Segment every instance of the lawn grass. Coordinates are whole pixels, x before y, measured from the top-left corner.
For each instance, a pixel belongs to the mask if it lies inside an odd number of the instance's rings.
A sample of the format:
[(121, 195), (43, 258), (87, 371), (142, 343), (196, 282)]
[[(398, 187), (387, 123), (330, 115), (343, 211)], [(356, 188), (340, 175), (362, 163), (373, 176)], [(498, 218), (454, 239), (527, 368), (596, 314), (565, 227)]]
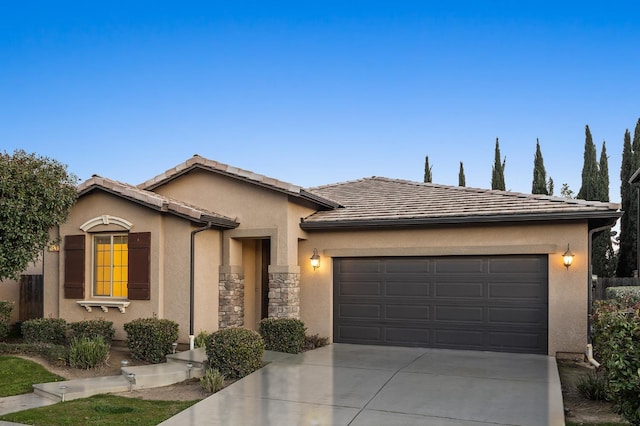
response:
[(29, 393), (33, 391), (32, 384), (66, 380), (65, 379), (48, 371), (38, 363), (12, 356), (0, 356), (0, 397), (3, 397)]
[(189, 407), (199, 401), (160, 401), (121, 397), (107, 394), (103, 394), (86, 398), (63, 402), (52, 405), (0, 416), (0, 420), (26, 424), (47, 426), (70, 425), (86, 425), (115, 426), (126, 425), (137, 426), (156, 425)]

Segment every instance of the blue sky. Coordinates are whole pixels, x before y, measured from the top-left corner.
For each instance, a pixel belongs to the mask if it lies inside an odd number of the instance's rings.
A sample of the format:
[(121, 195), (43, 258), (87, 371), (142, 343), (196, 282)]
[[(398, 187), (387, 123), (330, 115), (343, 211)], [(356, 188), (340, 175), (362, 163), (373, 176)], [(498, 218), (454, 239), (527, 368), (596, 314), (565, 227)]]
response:
[(507, 189), (530, 193), (536, 137), (540, 142), (547, 172), (554, 180), (557, 195), (562, 182), (579, 191), (586, 124), (590, 126), (599, 156), (603, 140), (607, 141), (612, 201), (619, 201), (619, 174), (624, 129), (632, 131), (640, 115), (639, 7), (630, 1), (592, 2), (458, 1), (430, 1), (180, 2), (14, 2), (3, 5), (0, 12), (0, 151), (20, 149), (56, 158), (83, 180), (97, 174), (137, 185), (196, 154), (307, 187), (370, 176), (382, 176), (422, 181), (425, 155), (429, 156), (435, 183), (457, 185), (459, 162), (464, 162), (467, 186), (489, 188), (496, 136), (500, 138)]

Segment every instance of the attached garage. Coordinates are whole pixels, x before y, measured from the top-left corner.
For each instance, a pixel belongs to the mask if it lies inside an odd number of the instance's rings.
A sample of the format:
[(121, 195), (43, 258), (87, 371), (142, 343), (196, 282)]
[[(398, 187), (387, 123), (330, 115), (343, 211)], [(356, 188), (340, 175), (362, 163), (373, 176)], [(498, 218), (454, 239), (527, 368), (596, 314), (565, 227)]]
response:
[(548, 255), (502, 256), (395, 257), (359, 258), (334, 258), (334, 342), (347, 343), (410, 346), (547, 354), (548, 348)]

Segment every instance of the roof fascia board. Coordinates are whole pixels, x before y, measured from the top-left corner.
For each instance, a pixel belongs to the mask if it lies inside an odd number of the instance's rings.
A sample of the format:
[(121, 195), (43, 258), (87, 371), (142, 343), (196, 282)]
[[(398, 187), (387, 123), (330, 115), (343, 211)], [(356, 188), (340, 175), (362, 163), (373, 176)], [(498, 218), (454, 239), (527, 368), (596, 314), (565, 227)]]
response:
[(410, 227), (436, 225), (459, 224), (475, 224), (507, 222), (511, 223), (541, 221), (566, 220), (604, 220), (613, 226), (618, 219), (622, 216), (623, 212), (586, 212), (582, 213), (530, 214), (513, 216), (497, 215), (484, 216), (452, 217), (409, 219), (369, 220), (352, 220), (316, 222), (301, 222), (300, 227), (304, 230), (356, 229), (394, 227)]

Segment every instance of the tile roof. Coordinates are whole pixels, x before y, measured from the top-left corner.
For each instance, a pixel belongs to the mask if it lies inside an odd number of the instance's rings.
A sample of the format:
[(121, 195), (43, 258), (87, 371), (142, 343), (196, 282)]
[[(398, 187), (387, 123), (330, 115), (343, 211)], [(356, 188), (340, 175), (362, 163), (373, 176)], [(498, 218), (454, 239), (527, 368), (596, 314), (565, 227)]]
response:
[(215, 226), (222, 228), (231, 229), (235, 228), (239, 225), (235, 220), (216, 213), (205, 210), (171, 198), (124, 183), (95, 175), (78, 186), (78, 196), (84, 195), (95, 190), (101, 190), (129, 200), (145, 206), (154, 210), (171, 214), (196, 222), (205, 224), (210, 223)]
[(282, 181), (246, 170), (204, 158), (196, 154), (186, 161), (139, 185), (138, 188), (146, 190), (153, 190), (163, 184), (172, 180), (197, 168), (207, 170), (251, 183), (289, 195), (289, 196), (311, 202), (324, 208), (334, 208), (339, 206), (336, 203), (310, 192), (299, 186)]
[(339, 202), (344, 208), (317, 212), (304, 219), (301, 225), (303, 229), (319, 229), (349, 227), (370, 227), (430, 224), (549, 220), (564, 219), (579, 219), (600, 220), (607, 224), (614, 223), (621, 214), (619, 204), (579, 200), (548, 196), (424, 183), (378, 177), (374, 177), (312, 188), (308, 191)]

